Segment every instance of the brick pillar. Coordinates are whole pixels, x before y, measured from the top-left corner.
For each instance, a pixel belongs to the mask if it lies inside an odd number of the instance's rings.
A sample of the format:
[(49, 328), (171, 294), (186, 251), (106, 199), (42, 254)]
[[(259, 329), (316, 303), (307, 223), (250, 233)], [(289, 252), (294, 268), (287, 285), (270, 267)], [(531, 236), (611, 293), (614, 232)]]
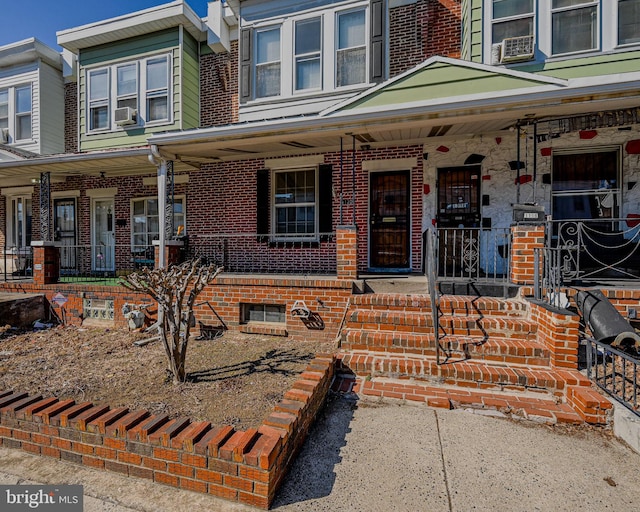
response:
[(54, 245), (53, 242), (36, 241), (31, 243), (33, 250), (33, 281), (36, 286), (41, 286), (58, 282), (59, 278), (60, 258), (59, 248)]
[[(184, 242), (179, 240), (170, 240), (165, 242), (165, 260), (168, 267), (181, 262), (181, 250), (184, 246)], [(159, 268), (159, 249), (160, 251), (159, 241), (153, 241), (154, 249), (154, 268)]]
[(531, 318), (537, 325), (536, 340), (550, 350), (550, 361), (552, 367), (578, 369), (579, 326), (579, 316), (574, 313), (556, 308), (542, 302), (531, 301)]
[(544, 247), (545, 235), (545, 225), (516, 225), (511, 227), (512, 240), (511, 241), (511, 266), (510, 279), (513, 284), (530, 285), (534, 284), (534, 249)]
[(338, 279), (357, 279), (357, 226), (338, 226), (336, 230), (336, 269)]

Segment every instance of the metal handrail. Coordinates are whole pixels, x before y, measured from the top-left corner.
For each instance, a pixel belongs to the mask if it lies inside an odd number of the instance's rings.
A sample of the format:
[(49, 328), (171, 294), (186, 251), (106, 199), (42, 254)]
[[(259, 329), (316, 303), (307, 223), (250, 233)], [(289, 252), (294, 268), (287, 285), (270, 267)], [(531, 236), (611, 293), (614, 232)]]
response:
[(425, 270), (428, 286), (428, 290), (431, 306), (432, 322), (434, 330), (434, 340), (436, 347), (436, 363), (441, 365), (441, 352), (445, 350), (440, 341), (440, 295), (437, 289), (438, 261), (435, 240), (435, 234), (429, 230), (426, 233), (426, 242), (425, 259), (426, 261)]

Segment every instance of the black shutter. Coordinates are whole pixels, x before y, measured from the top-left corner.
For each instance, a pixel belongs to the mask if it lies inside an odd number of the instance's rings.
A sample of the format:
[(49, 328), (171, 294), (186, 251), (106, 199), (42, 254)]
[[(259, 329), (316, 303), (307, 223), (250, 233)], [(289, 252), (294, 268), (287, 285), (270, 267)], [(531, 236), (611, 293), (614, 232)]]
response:
[(333, 194), (332, 185), (332, 165), (323, 164), (319, 166), (319, 229), (320, 233), (328, 233), (332, 232), (332, 213), (332, 198)]
[(252, 29), (242, 29), (241, 33), (240, 48), (240, 102), (246, 102), (252, 98), (252, 69), (253, 65), (252, 61), (253, 51), (253, 33)]
[(385, 0), (371, 0), (370, 7), (371, 20), (370, 35), (370, 81), (376, 83), (382, 82), (385, 78), (386, 58), (385, 60), (386, 50), (386, 43), (385, 38), (386, 32), (385, 21), (386, 17)]
[(256, 226), (258, 237), (258, 241), (263, 242), (268, 241), (268, 235), (270, 231), (269, 227), (270, 207), (270, 188), (269, 179), (270, 173), (269, 169), (262, 169), (257, 171), (257, 203), (256, 212), (257, 216), (256, 221)]

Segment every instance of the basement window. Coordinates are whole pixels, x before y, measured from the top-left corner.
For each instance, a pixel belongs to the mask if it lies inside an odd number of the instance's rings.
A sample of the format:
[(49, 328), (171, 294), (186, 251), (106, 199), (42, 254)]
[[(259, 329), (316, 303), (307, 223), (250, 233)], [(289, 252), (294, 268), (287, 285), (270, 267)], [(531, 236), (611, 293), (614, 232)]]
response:
[(241, 304), (242, 323), (257, 322), (279, 323), (286, 324), (286, 310), (284, 305), (264, 304)]

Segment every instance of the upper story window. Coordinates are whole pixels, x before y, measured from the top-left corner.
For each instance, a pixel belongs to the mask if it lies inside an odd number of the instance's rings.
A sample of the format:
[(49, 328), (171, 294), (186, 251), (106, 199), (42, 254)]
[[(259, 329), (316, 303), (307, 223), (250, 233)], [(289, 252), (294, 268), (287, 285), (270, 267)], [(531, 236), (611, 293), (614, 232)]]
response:
[(128, 125), (137, 126), (153, 123), (164, 123), (170, 121), (170, 89), (171, 77), (170, 56), (165, 55), (132, 62), (121, 63), (87, 71), (88, 104), (87, 109), (87, 132), (111, 131)]
[(534, 34), (534, 5), (533, 0), (493, 0), (492, 9), (492, 43), (498, 43), (507, 38), (532, 35)]
[[(486, 34), (486, 54), (489, 55), (489, 45), (524, 36), (529, 36), (531, 41), (534, 37), (537, 50), (546, 57), (567, 56), (598, 51), (612, 51), (622, 46), (627, 46), (640, 43), (640, 0), (540, 0), (536, 2), (532, 0), (485, 0), (485, 6), (490, 14), (485, 24)], [(533, 56), (532, 51), (527, 56), (524, 60)], [(503, 58), (499, 62), (510, 62)], [(503, 53), (506, 46), (503, 42)]]
[(362, 0), (351, 3), (350, 8), (340, 7), (313, 8), (299, 15), (271, 20), (262, 20), (249, 27), (242, 28), (240, 40), (240, 93), (242, 101), (277, 97), (286, 98), (307, 93), (340, 91), (382, 81), (386, 75), (386, 13), (383, 0)]
[(32, 139), (32, 89), (31, 85), (21, 85), (19, 86), (0, 89), (0, 142), (8, 143), (18, 141)]
[(598, 0), (552, 0), (552, 54), (556, 55), (597, 49), (599, 44), (598, 37)]

